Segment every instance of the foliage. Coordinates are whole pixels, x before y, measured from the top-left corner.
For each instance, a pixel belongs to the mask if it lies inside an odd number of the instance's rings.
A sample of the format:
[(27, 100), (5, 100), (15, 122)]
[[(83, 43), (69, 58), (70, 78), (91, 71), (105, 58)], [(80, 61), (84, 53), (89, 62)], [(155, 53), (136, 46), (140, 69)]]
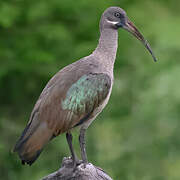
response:
[[(53, 0), (49, 1), (41, 0), (33, 0), (29, 1), (21, 0), (0, 0), (0, 7), (0, 105), (0, 178), (8, 180), (17, 180), (39, 179), (60, 167), (60, 163), (63, 157), (70, 155), (64, 134), (57, 138), (48, 145), (35, 164), (30, 167), (21, 165), (17, 156), (11, 153), (14, 144), (27, 122), (33, 106), (46, 83), (58, 70), (78, 59), (91, 53), (96, 46), (99, 34), (98, 29), (98, 23), (102, 12), (109, 6), (120, 6), (126, 10), (130, 18), (139, 28), (148, 39), (159, 61), (155, 63), (142, 45), (125, 31), (119, 30), (119, 46), (115, 68), (115, 80), (112, 94), (109, 104), (103, 112), (89, 128), (87, 134), (87, 148), (89, 161), (103, 168), (116, 180), (120, 179), (127, 180), (178, 180), (180, 176), (180, 140), (179, 136), (180, 118), (180, 92), (179, 81), (180, 73), (179, 69), (180, 45), (179, 37), (180, 27), (180, 14), (179, 10), (180, 0), (158, 0), (145, 1), (125, 0), (120, 1), (114, 0), (110, 1), (100, 0), (81, 0), (77, 1), (71, 0)], [(75, 149), (79, 152), (77, 137), (79, 133), (75, 132)]]

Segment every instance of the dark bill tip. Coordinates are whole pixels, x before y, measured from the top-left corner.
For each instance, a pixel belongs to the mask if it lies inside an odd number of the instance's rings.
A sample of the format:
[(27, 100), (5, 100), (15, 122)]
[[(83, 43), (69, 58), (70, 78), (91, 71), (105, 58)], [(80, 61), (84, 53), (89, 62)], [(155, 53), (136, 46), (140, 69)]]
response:
[(157, 63), (157, 59), (152, 51), (152, 50), (148, 42), (147, 41), (146, 39), (144, 44), (145, 46), (148, 50), (152, 56), (155, 63), (156, 61)]

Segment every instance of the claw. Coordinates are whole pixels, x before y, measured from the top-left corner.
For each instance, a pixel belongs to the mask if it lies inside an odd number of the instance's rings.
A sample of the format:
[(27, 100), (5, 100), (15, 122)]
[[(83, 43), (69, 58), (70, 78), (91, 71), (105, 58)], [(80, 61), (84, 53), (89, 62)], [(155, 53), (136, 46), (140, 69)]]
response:
[(78, 166), (83, 163), (83, 161), (78, 159), (77, 156), (74, 161), (72, 158), (73, 162), (73, 171), (75, 171), (77, 167)]

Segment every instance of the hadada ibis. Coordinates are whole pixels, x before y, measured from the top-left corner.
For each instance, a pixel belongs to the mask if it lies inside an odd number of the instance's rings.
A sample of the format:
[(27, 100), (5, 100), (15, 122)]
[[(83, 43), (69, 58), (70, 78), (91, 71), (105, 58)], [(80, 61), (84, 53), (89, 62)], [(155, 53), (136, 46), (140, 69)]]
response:
[(22, 134), (14, 147), (14, 152), (17, 152), (24, 165), (26, 163), (30, 165), (37, 159), (46, 144), (55, 137), (61, 134), (65, 133), (72, 157), (74, 168), (79, 162), (79, 161), (72, 147), (72, 135), (71, 133), (74, 128), (79, 127), (80, 131), (79, 139), (82, 161), (84, 164), (88, 163), (85, 146), (85, 133), (87, 128), (108, 103), (112, 89), (113, 81), (114, 80), (113, 73), (114, 65), (118, 44), (118, 29), (122, 28), (128, 31), (144, 44), (144, 45), (150, 53), (155, 61), (157, 61), (150, 47), (149, 43), (145, 40), (143, 36), (127, 16), (125, 11), (118, 7), (110, 7), (103, 12), (100, 22), (100, 35), (99, 42), (96, 49), (89, 55), (63, 68), (52, 77), (43, 90), (33, 109), (28, 123)]

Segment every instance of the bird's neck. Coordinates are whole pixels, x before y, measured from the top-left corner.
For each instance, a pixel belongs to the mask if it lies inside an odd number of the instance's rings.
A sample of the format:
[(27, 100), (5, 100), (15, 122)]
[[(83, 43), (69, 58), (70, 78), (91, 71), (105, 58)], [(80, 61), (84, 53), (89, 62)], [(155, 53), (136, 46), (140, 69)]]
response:
[(107, 63), (105, 64), (114, 66), (114, 60), (115, 62), (116, 55), (118, 44), (118, 31), (114, 29), (106, 28), (101, 31), (99, 42), (97, 47), (93, 53), (102, 63)]

